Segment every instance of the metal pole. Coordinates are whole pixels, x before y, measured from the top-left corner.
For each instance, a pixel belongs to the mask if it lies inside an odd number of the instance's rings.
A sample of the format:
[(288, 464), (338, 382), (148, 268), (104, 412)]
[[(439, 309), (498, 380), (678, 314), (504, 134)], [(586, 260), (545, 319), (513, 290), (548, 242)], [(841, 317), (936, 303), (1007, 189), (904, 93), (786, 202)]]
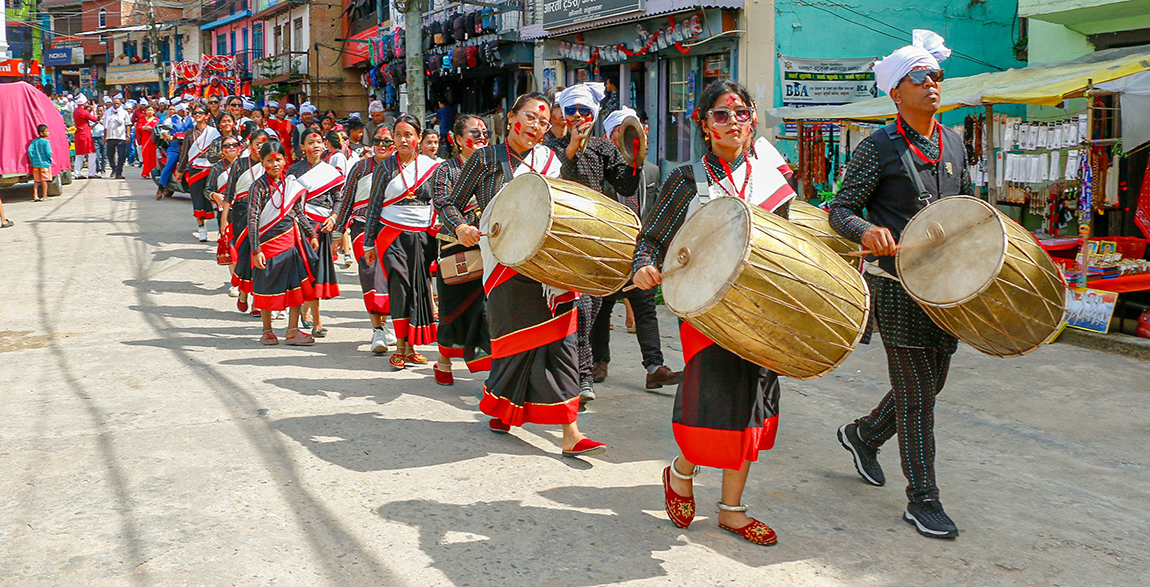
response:
[(996, 205), (998, 200), (998, 188), (996, 184), (996, 174), (997, 162), (995, 150), (995, 129), (993, 107), (989, 103), (985, 107), (984, 135), (986, 139), (988, 200), (991, 205)]
[(408, 101), (408, 113), (418, 120), (422, 126), (426, 119), (425, 102), (426, 98), (425, 85), (424, 57), (421, 32), (422, 28), (422, 16), (424, 0), (408, 0), (405, 14), (407, 87)]
[[(151, 42), (151, 61), (157, 76), (161, 96), (167, 96), (167, 92), (166, 81), (162, 65), (159, 58), (159, 42), (156, 24), (154, 6), (151, 0), (147, 0), (147, 6), (149, 13), (149, 34)], [(175, 39), (173, 36), (173, 47), (170, 49), (174, 51), (174, 43)]]

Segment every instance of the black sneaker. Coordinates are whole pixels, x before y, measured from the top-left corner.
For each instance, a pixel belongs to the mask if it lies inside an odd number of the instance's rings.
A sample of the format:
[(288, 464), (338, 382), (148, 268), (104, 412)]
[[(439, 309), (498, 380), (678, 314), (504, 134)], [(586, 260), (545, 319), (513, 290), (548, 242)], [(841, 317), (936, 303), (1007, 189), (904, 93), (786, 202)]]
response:
[(957, 527), (944, 511), (939, 501), (935, 500), (920, 502), (913, 502), (909, 503), (903, 517), (906, 522), (915, 526), (917, 531), (922, 535), (933, 538), (956, 538), (959, 533)]
[(860, 476), (867, 482), (876, 486), (883, 486), (885, 482), (885, 476), (877, 460), (879, 449), (872, 449), (863, 442), (857, 432), (857, 423), (850, 423), (839, 428), (837, 436), (843, 447), (853, 455), (856, 469)]

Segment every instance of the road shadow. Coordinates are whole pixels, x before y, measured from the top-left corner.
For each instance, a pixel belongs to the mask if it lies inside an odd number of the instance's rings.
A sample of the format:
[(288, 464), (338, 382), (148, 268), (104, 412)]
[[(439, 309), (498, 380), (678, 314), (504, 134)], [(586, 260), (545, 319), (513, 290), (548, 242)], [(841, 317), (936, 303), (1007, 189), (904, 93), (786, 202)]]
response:
[(390, 419), (375, 413), (343, 413), (274, 420), (270, 425), (305, 447), (317, 457), (336, 466), (359, 472), (413, 469), (460, 462), (484, 457), (493, 454), (528, 456), (554, 456), (512, 435), (496, 437), (486, 430), (486, 417), (473, 423), (453, 421), (447, 422), (413, 419)]
[(456, 505), (427, 500), (412, 500), (385, 504), (376, 510), (382, 518), (419, 528), (420, 549), (453, 584), (475, 586), (534, 585), (593, 586), (669, 576), (663, 562), (673, 548), (688, 548), (689, 541), (744, 565), (757, 567), (795, 560), (780, 551), (753, 545), (715, 528), (712, 520), (697, 520), (699, 527), (683, 532), (666, 520), (634, 506), (650, 502), (652, 509), (661, 509), (661, 487), (648, 485), (631, 487), (560, 487), (539, 493), (544, 498), (583, 510), (530, 506), (512, 500)]
[(157, 294), (172, 293), (211, 296), (219, 295), (222, 291), (226, 292), (226, 287), (221, 285), (215, 288), (206, 288), (190, 281), (173, 281), (149, 279), (142, 280), (131, 279), (121, 282), (125, 285), (139, 290), (145, 294)]

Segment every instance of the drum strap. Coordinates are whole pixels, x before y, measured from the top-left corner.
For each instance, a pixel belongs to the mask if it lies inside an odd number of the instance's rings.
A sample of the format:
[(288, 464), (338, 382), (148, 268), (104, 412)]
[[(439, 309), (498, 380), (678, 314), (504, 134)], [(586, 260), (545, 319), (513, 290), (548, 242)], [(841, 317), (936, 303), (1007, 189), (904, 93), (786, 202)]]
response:
[(692, 163), (692, 169), (696, 185), (697, 192), (702, 201), (709, 199), (710, 191), (710, 184), (704, 166), (703, 160), (697, 160)]
[(937, 198), (927, 190), (918, 171), (914, 161), (913, 155), (906, 140), (893, 139), (892, 141), (899, 153), (902, 164), (914, 187), (918, 193), (918, 198), (924, 203), (929, 204)]
[(504, 183), (510, 182), (513, 177), (513, 171), (511, 167), (507, 151), (506, 149), (495, 149), (495, 157), (497, 162), (502, 170)]

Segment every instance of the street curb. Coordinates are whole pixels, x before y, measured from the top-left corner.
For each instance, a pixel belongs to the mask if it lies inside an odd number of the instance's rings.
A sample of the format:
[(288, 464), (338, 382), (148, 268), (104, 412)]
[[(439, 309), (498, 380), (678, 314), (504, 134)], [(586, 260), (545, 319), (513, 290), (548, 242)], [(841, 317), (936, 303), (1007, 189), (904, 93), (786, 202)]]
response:
[(1090, 349), (1098, 350), (1110, 353), (1142, 360), (1150, 361), (1150, 340), (1120, 333), (1102, 334), (1068, 328), (1058, 337), (1057, 342)]

